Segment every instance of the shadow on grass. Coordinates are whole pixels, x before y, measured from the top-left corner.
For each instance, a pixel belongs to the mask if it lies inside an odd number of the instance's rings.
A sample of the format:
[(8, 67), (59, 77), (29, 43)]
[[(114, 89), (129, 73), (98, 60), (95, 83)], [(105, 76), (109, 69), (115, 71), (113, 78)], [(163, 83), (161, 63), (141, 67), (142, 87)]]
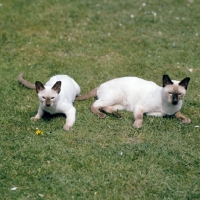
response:
[(44, 112), (44, 115), (42, 116), (42, 120), (46, 121), (50, 121), (55, 118), (62, 117), (66, 118), (66, 115), (61, 113), (57, 114), (51, 114), (47, 112)]

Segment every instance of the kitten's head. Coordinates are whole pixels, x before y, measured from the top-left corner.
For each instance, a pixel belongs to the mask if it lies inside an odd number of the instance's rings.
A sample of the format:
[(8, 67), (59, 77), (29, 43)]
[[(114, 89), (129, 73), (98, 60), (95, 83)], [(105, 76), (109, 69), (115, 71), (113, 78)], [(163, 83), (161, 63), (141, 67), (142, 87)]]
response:
[(48, 107), (53, 106), (54, 102), (55, 103), (59, 93), (60, 93), (61, 89), (61, 81), (57, 81), (53, 86), (54, 87), (45, 86), (44, 88), (44, 86), (41, 82), (37, 81), (35, 82), (36, 90), (36, 91), (38, 95), (38, 97), (40, 101), (43, 105), (43, 106), (47, 106)]
[(180, 100), (182, 100), (186, 93), (186, 92), (190, 79), (189, 77), (185, 78), (181, 81), (177, 81), (173, 80), (173, 81), (170, 79), (168, 75), (163, 75), (163, 89), (167, 98), (168, 102), (172, 104), (172, 105), (176, 105), (178, 104)]

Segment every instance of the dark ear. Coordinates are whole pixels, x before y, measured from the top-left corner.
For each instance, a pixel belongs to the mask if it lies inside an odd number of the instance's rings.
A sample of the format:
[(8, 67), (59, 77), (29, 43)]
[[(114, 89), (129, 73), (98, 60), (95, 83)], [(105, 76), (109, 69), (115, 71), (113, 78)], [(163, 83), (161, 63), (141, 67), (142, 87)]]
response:
[(45, 89), (45, 87), (43, 85), (40, 81), (36, 81), (35, 84), (36, 92), (39, 93), (40, 91)]
[(54, 90), (59, 94), (61, 90), (61, 81), (57, 81), (52, 88), (52, 90)]
[(190, 79), (191, 78), (187, 77), (186, 78), (182, 80), (179, 84), (179, 85), (183, 87), (187, 90), (187, 89)]
[(165, 87), (167, 85), (172, 85), (173, 83), (169, 77), (168, 75), (163, 75), (163, 87)]

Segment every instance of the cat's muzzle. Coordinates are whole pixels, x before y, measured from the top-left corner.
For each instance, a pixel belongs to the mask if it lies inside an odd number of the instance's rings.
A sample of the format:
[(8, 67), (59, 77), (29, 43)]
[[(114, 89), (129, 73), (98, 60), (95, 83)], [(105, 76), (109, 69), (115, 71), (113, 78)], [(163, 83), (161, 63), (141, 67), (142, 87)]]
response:
[(173, 94), (172, 99), (172, 103), (173, 105), (177, 105), (178, 103), (178, 95), (177, 94)]
[(47, 98), (45, 103), (47, 107), (50, 107), (51, 106), (51, 102), (50, 98)]

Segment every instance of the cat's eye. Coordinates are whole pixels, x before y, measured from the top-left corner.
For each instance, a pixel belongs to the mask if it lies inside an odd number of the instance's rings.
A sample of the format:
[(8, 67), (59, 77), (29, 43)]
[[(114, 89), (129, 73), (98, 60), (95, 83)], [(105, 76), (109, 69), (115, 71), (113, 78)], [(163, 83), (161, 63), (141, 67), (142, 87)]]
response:
[(42, 97), (43, 99), (47, 99), (43, 96)]
[(169, 92), (167, 93), (171, 95), (173, 93)]
[(54, 99), (56, 97), (51, 97), (51, 99)]

